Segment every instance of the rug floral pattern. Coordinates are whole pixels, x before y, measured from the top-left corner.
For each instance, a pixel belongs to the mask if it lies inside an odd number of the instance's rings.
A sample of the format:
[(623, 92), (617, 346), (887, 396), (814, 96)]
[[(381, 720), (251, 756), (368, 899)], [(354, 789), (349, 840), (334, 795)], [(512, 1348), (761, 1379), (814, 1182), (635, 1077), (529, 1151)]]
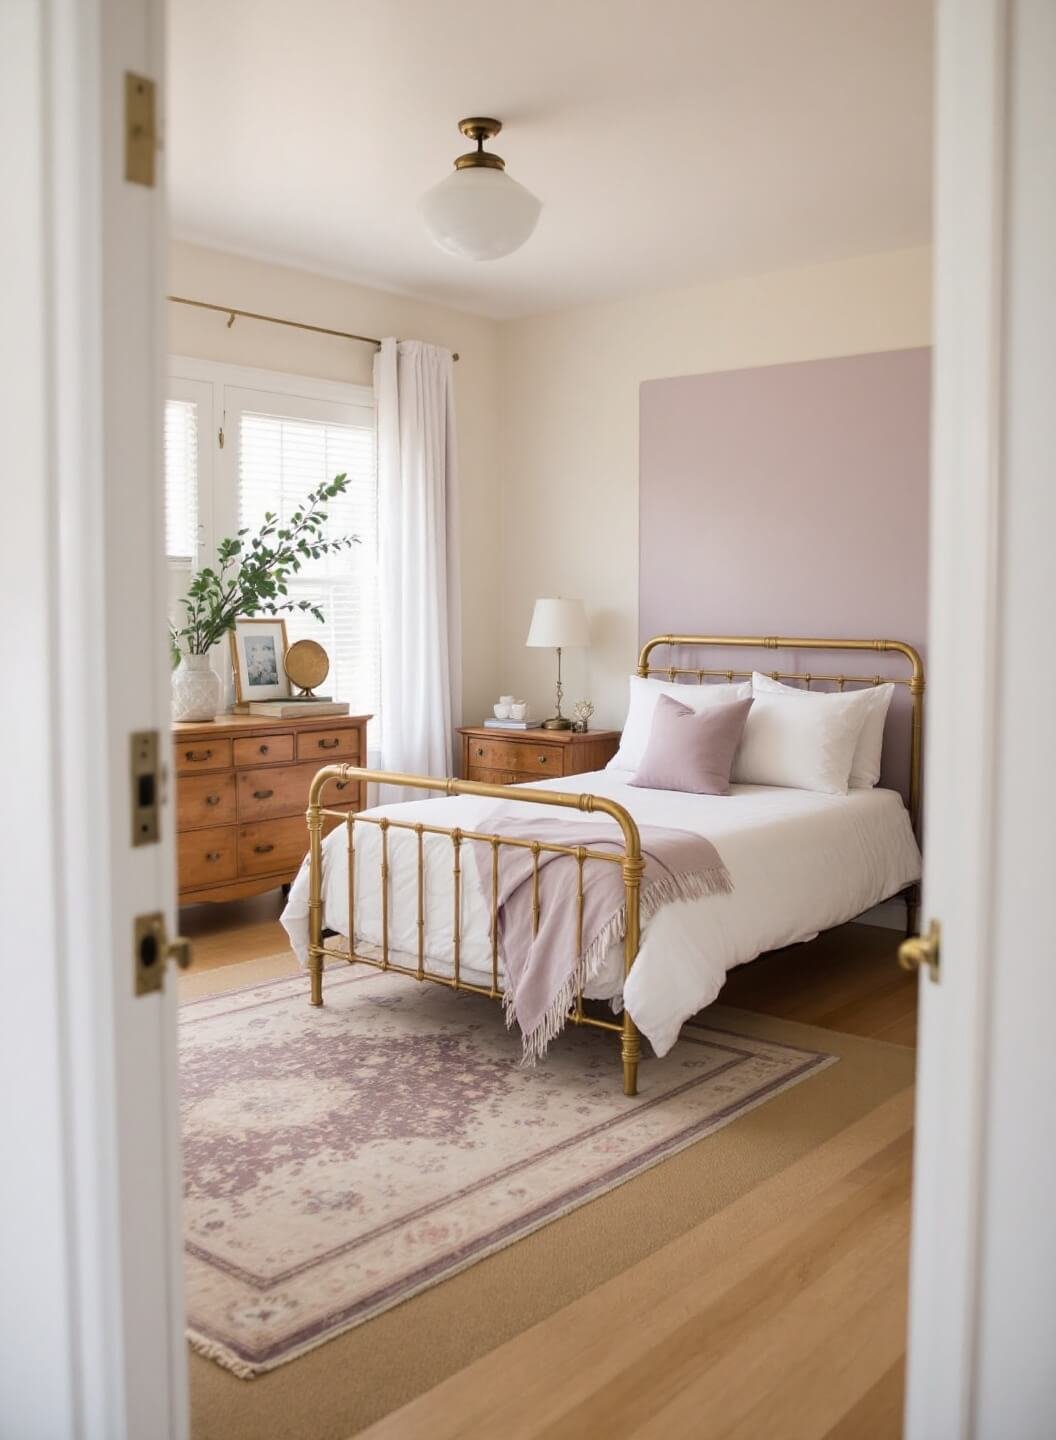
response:
[(304, 980), (288, 979), (191, 1003), (180, 1010), (188, 1329), (195, 1347), (245, 1377), (264, 1372), (388, 1308), (647, 1168), (835, 1061), (831, 1056), (716, 1030), (690, 1026), (665, 1060), (643, 1062), (638, 1099), (622, 1096), (616, 1039), (594, 1031), (568, 1030), (534, 1070), (521, 1066), (519, 1037), (506, 1031), (497, 1005), (398, 977), (351, 971), (329, 976), (324, 1009), (309, 1008)]

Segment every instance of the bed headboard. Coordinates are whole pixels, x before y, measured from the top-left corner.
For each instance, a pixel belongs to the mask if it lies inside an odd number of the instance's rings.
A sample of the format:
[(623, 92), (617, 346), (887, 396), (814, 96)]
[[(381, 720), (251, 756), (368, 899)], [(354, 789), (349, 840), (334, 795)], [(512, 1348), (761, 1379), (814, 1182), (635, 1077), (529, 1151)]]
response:
[(728, 650), (779, 650), (788, 652), (819, 651), (842, 653), (870, 651), (898, 656), (908, 662), (911, 672), (909, 676), (832, 673), (803, 668), (794, 658), (791, 670), (768, 669), (761, 658), (754, 668), (778, 680), (801, 684), (808, 689), (816, 685), (841, 691), (849, 687), (864, 687), (888, 682), (907, 687), (911, 704), (909, 751), (908, 808), (914, 830), (919, 836), (923, 709), (925, 682), (923, 663), (917, 650), (908, 643), (888, 640), (682, 635), (661, 635), (648, 640), (641, 649), (637, 672), (640, 677), (663, 676), (673, 681), (704, 683), (714, 680), (728, 681), (749, 676), (752, 669), (688, 665), (680, 654), (673, 654), (666, 665), (651, 664), (652, 651), (664, 647), (677, 652), (689, 648), (724, 648)]

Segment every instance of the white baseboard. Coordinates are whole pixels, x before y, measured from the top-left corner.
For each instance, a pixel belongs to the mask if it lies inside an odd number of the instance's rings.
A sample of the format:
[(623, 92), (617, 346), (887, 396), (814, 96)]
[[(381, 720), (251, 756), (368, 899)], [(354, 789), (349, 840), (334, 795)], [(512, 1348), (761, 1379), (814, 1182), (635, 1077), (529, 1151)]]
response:
[(904, 931), (906, 926), (906, 905), (902, 899), (892, 898), (877, 905), (858, 916), (852, 923), (865, 924)]

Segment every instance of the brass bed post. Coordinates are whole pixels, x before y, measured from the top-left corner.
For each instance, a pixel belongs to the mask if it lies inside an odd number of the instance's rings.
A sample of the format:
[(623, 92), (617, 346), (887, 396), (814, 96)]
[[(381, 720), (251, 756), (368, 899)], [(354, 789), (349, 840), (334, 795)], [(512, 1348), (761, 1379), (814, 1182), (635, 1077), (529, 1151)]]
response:
[(323, 1005), (322, 990), (323, 957), (322, 936), (322, 868), (321, 859), (322, 817), (319, 796), (327, 771), (320, 771), (313, 779), (310, 787), (307, 820), (309, 835), (309, 948), (310, 1004), (319, 1008)]

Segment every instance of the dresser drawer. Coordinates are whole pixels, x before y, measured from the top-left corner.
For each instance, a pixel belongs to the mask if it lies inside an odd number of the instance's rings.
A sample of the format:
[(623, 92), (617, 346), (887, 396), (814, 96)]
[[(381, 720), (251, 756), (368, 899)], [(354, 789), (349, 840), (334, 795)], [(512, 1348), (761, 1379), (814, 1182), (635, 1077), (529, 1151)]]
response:
[(236, 842), (236, 828), (231, 826), (185, 832), (178, 835), (178, 882), (180, 891), (192, 889), (234, 879), (237, 871)]
[(238, 875), (244, 877), (295, 871), (308, 850), (308, 832), (303, 814), (263, 821), (257, 824), (239, 825), (237, 829)]
[[(311, 782), (321, 765), (313, 763), (239, 771), (237, 775), (238, 803), (238, 820), (243, 823), (296, 814), (303, 816), (307, 806)], [(327, 781), (321, 796), (323, 805), (359, 805), (359, 784), (354, 781), (335, 780)]]
[(561, 776), (563, 772), (563, 752), (560, 746), (522, 741), (470, 739), (468, 746), (468, 765), (494, 769), (514, 770), (533, 778), (549, 775)]
[(293, 760), (294, 748), (294, 740), (292, 732), (248, 737), (236, 738), (233, 743), (234, 763), (236, 767), (287, 762)]
[(183, 778), (177, 788), (177, 827), (179, 831), (234, 823), (236, 816), (236, 795), (234, 774), (227, 773), (211, 775), (189, 775)]
[(296, 738), (298, 760), (315, 760), (318, 766), (336, 760), (359, 764), (360, 744), (360, 732), (358, 728), (336, 728), (299, 732)]
[(232, 742), (230, 738), (217, 738), (219, 739), (177, 740), (174, 749), (176, 770), (178, 774), (230, 769), (232, 761)]

